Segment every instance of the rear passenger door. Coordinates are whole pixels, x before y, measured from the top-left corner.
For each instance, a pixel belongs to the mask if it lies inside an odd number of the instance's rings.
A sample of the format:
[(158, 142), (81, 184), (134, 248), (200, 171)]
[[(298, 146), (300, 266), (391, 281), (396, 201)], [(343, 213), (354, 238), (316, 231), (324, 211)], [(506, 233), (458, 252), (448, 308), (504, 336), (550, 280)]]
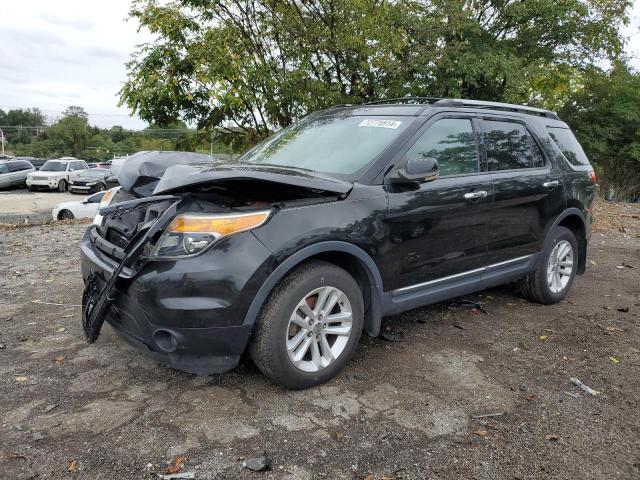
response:
[(446, 277), (472, 272), (485, 264), (486, 258), (490, 209), (493, 198), (492, 182), (482, 163), (478, 146), (479, 134), (477, 122), (473, 114), (438, 114), (429, 120), (406, 146), (401, 149), (394, 164), (400, 167), (410, 158), (434, 157), (438, 163), (439, 177), (434, 180), (416, 185), (386, 185), (389, 196), (389, 208), (386, 220), (389, 234), (382, 274), (386, 289), (395, 290), (418, 289), (429, 286), (423, 284), (445, 281)]
[(488, 264), (506, 262), (541, 251), (547, 226), (564, 208), (565, 202), (561, 172), (555, 171), (551, 162), (546, 157), (538, 139), (532, 134), (525, 121), (521, 117), (497, 116), (483, 116), (480, 121), (482, 129), (488, 169), (494, 185), (494, 198), (489, 231), (489, 249)]

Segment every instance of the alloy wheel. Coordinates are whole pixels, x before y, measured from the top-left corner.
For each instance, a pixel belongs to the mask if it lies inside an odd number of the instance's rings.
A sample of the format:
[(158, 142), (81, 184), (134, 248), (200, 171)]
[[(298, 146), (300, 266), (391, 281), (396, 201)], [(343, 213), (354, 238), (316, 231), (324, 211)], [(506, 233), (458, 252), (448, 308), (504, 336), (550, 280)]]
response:
[(547, 265), (547, 281), (550, 291), (556, 294), (562, 292), (566, 287), (570, 280), (574, 265), (574, 260), (573, 249), (570, 243), (565, 240), (560, 240), (554, 247), (551, 252)]
[(324, 286), (313, 290), (303, 297), (298, 303), (290, 317), (286, 334), (286, 346), (289, 359), (296, 368), (304, 372), (318, 372), (332, 364), (344, 351), (351, 335), (353, 318), (351, 304), (348, 298), (340, 289), (329, 286)]

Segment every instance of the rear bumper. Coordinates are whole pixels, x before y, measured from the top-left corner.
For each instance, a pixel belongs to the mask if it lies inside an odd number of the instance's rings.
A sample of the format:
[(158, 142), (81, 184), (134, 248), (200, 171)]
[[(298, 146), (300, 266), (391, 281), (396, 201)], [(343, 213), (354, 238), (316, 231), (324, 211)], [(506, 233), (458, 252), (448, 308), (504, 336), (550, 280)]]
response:
[[(113, 291), (113, 300), (105, 319), (126, 341), (157, 361), (183, 371), (200, 375), (222, 373), (236, 367), (249, 341), (252, 325), (244, 325), (243, 321), (252, 299), (263, 280), (259, 273), (264, 263), (271, 261), (271, 253), (250, 233), (235, 236), (232, 248), (212, 249), (197, 257), (176, 261), (162, 261), (148, 262), (139, 273), (124, 270)], [(101, 252), (91, 241), (92, 226), (87, 230), (81, 244), (82, 273), (85, 280), (91, 273), (95, 274), (100, 288), (107, 282), (116, 266), (115, 262)], [(238, 254), (231, 251), (237, 248), (244, 252), (244, 261), (238, 262)]]

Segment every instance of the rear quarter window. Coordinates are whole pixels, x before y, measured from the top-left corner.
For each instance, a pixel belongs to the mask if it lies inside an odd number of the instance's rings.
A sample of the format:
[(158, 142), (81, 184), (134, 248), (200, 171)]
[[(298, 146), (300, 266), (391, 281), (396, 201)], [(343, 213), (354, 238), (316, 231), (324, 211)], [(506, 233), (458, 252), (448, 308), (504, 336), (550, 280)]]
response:
[(555, 127), (547, 127), (547, 131), (553, 141), (561, 151), (569, 163), (577, 166), (586, 165), (590, 165), (588, 159), (581, 146), (569, 128)]

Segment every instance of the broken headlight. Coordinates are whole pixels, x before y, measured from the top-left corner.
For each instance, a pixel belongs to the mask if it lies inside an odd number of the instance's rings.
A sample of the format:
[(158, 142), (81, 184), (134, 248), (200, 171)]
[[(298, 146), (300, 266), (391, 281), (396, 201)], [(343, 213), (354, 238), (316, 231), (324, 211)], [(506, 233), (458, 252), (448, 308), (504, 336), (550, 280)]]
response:
[(198, 214), (182, 214), (173, 219), (157, 243), (150, 258), (166, 259), (186, 257), (199, 254), (221, 238), (258, 227), (265, 223), (272, 211), (263, 211), (239, 214), (218, 214), (214, 215)]
[(100, 202), (98, 206), (98, 210), (94, 218), (93, 223), (94, 225), (101, 226), (102, 224), (103, 216), (99, 214), (100, 209), (104, 208), (110, 205), (113, 200), (115, 195), (122, 187), (118, 186), (105, 191)]

